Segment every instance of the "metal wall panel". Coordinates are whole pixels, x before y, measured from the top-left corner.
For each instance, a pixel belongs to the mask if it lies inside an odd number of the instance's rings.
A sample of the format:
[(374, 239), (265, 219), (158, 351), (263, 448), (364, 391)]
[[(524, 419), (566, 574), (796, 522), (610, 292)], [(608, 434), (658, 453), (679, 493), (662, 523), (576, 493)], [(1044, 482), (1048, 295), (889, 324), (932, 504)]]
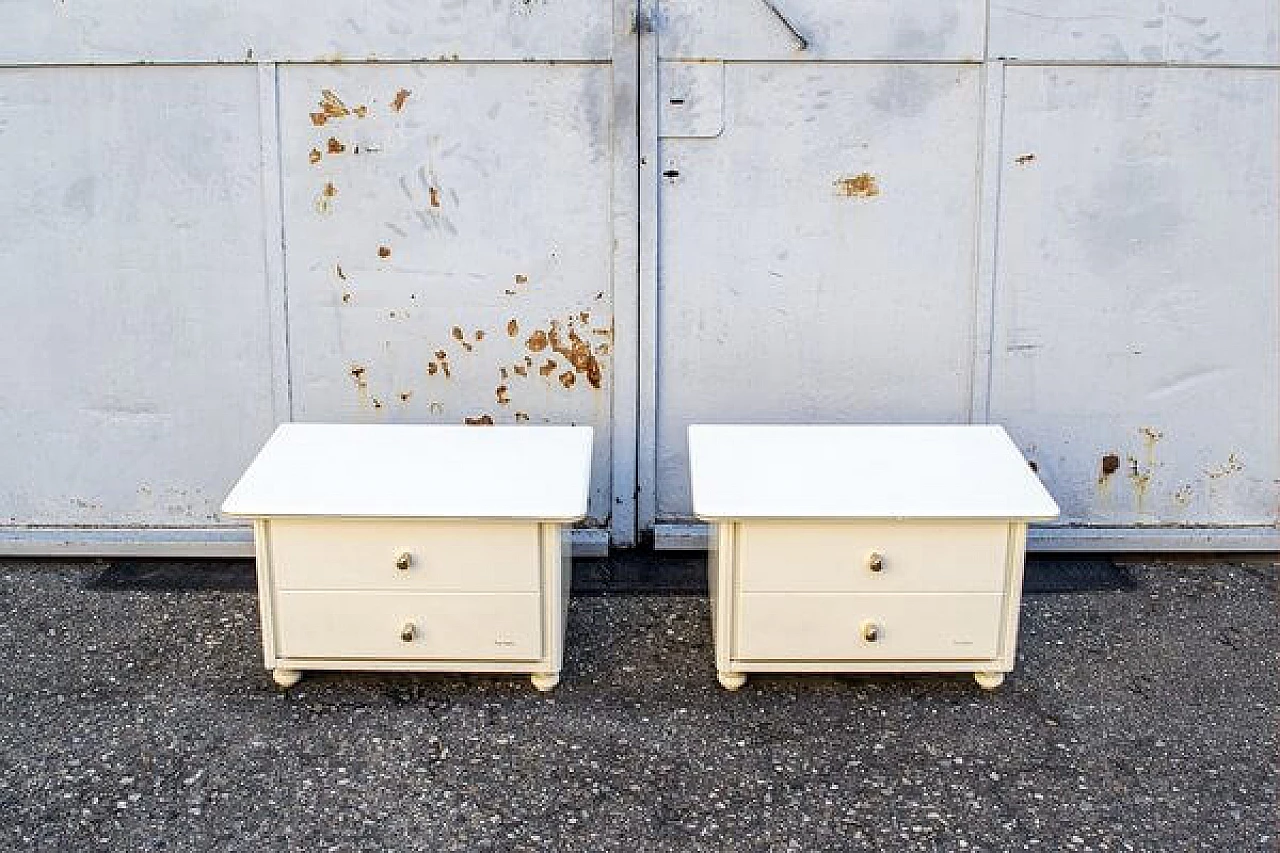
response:
[(0, 2), (0, 63), (59, 63), (304, 61), (347, 61), (429, 59), (609, 59), (612, 39), (610, 4), (591, 0), (387, 0), (156, 0), (146, 3), (115, 0), (64, 0), (52, 3)]
[(0, 349), (6, 369), (0, 392), (0, 523), (44, 525), (208, 525), (235, 476), (274, 426), (269, 308), (264, 257), (257, 73), (251, 68), (155, 68), (0, 70), (0, 150), (6, 201), (0, 208)]
[(999, 252), (990, 419), (1005, 424), (1034, 461), (1063, 508), (1062, 522), (1113, 525), (1272, 525), (1276, 522), (1280, 459), (1280, 330), (1277, 301), (1280, 176), (1280, 77), (1273, 71), (1129, 68), (1011, 67), (1007, 72)]
[(685, 430), (693, 422), (964, 421), (969, 414), (980, 123), (981, 71), (977, 66), (725, 63), (723, 76), (701, 75), (701, 86), (724, 85), (723, 99), (699, 90), (686, 74), (672, 77), (689, 103), (723, 103), (723, 132), (713, 138), (666, 138), (661, 141), (662, 177), (659, 230), (657, 441), (658, 517), (690, 516)]
[(609, 517), (612, 356), (611, 75), (608, 65), (431, 63), (407, 65), (287, 66), (280, 73), (289, 332), (294, 418), (304, 421), (560, 423), (588, 424), (597, 428), (591, 514), (598, 523)]
[(990, 56), (1026, 60), (1084, 61), (1111, 63), (1144, 63), (1275, 64), (1280, 61), (1280, 40), (1277, 35), (1280, 18), (1280, 3), (1275, 0), (1005, 0), (991, 3), (990, 42)]
[(660, 55), (667, 59), (696, 59), (800, 61), (825, 60), (974, 60), (982, 58), (987, 6), (983, 0), (845, 0), (836, 4), (826, 0), (673, 0), (662, 0), (657, 23)]

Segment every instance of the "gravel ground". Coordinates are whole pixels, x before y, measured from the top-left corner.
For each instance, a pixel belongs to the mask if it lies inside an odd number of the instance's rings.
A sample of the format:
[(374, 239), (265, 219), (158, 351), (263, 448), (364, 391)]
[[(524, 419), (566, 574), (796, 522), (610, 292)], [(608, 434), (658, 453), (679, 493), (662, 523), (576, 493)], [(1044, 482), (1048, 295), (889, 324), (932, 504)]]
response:
[(1026, 597), (1019, 667), (999, 692), (984, 693), (967, 677), (754, 677), (739, 694), (724, 693), (715, 682), (705, 600), (695, 596), (594, 596), (573, 600), (566, 677), (554, 694), (538, 695), (524, 678), (310, 674), (293, 692), (281, 693), (261, 669), (254, 595), (233, 582), (163, 584), (104, 582), (105, 563), (0, 562), (0, 816), (0, 848), (7, 850), (574, 850), (591, 851), (1062, 850), (1276, 850), (1277, 718), (1280, 678), (1275, 566), (1268, 560), (1131, 563), (1129, 589)]

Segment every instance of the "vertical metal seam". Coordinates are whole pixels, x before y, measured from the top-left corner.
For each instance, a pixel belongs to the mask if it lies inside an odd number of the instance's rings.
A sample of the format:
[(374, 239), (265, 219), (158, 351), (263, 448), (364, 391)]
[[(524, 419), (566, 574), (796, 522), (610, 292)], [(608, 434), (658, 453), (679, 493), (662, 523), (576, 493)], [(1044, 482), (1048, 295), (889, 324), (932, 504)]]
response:
[(1002, 208), (1004, 140), (1005, 64), (1001, 59), (983, 63), (983, 102), (981, 109), (982, 136), (979, 143), (979, 208), (977, 212), (977, 251), (973, 297), (972, 342), (970, 369), (970, 422), (990, 422), (997, 325), (997, 286), (999, 270), (1000, 222)]
[(638, 522), (641, 528), (652, 528), (657, 516), (658, 371), (659, 299), (659, 199), (656, 173), (658, 168), (657, 89), (659, 32), (661, 24), (655, 4), (650, 0), (640, 0), (641, 19), (638, 27), (639, 76), (637, 80), (639, 148), (639, 270), (639, 373), (640, 403), (637, 414), (639, 426), (637, 497)]
[(275, 422), (293, 420), (292, 379), (290, 365), (287, 315), (288, 310), (286, 257), (284, 239), (283, 168), (278, 65), (270, 62), (257, 63), (259, 93), (260, 179), (262, 183), (264, 267), (267, 293), (273, 413)]

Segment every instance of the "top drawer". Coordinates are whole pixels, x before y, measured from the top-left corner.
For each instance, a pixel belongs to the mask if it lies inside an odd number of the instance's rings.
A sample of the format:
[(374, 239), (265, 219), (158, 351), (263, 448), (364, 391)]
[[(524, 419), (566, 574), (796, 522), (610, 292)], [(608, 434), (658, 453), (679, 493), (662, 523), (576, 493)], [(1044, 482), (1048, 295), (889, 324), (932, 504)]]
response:
[(495, 522), (384, 520), (273, 519), (268, 522), (271, 561), (277, 588), (291, 590), (506, 591), (534, 592), (540, 589), (540, 547), (539, 524), (528, 522)]
[[(1009, 526), (1001, 522), (798, 522), (768, 521), (737, 524), (738, 588), (748, 592), (999, 592), (1004, 590)], [(874, 564), (873, 555), (879, 555), (879, 571)]]

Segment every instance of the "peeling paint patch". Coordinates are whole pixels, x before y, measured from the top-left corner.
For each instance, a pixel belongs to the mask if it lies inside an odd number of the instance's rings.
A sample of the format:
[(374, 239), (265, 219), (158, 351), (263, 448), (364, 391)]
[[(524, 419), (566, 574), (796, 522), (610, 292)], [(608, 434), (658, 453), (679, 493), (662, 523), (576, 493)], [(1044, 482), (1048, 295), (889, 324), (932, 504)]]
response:
[(308, 156), (309, 162), (314, 165), (320, 163), (323, 155), (318, 148), (312, 148)]
[(571, 371), (565, 371), (558, 376), (558, 379), (564, 388), (570, 389), (575, 385), (577, 374)]
[(1244, 470), (1244, 464), (1235, 453), (1231, 453), (1228, 458), (1227, 462), (1222, 465), (1208, 469), (1206, 472), (1211, 479), (1221, 479)]
[(534, 352), (540, 352), (546, 349), (549, 343), (547, 333), (542, 330), (537, 330), (527, 339), (526, 344), (527, 348)]
[(411, 94), (411, 90), (401, 88), (396, 93), (391, 103), (391, 109), (395, 112), (400, 112), (403, 108), (407, 100)]
[(491, 415), (485, 414), (480, 416), (464, 418), (464, 422), (466, 425), (477, 426), (490, 426), (494, 425), (494, 421)]
[(389, 246), (382, 245), (377, 248), (377, 254), (379, 258), (386, 259), (390, 257), (392, 252)]
[(1118, 471), (1120, 464), (1120, 457), (1113, 453), (1104, 455), (1101, 460), (1101, 474), (1098, 482), (1100, 482)]
[(541, 376), (546, 377), (551, 375), (558, 366), (556, 360), (548, 359), (543, 365), (539, 367), (539, 372)]
[(497, 402), (502, 405), (506, 405), (510, 403), (509, 389), (507, 385), (499, 385), (495, 390), (495, 394)]
[(507, 322), (506, 329), (508, 336), (514, 338), (518, 336), (519, 330), (519, 326), (518, 322), (514, 317)]
[(346, 150), (346, 146), (339, 140), (335, 137), (330, 137), (326, 144), (327, 153), (334, 155), (342, 154)]
[(876, 177), (865, 172), (854, 176), (840, 178), (835, 181), (836, 188), (843, 196), (858, 198), (871, 198), (880, 195), (880, 190)]

